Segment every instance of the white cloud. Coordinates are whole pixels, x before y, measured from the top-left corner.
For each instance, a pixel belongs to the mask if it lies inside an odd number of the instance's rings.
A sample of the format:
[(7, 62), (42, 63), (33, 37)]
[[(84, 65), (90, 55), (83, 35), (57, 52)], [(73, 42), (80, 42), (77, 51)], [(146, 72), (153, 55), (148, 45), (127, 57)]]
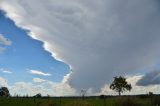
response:
[(1, 33), (0, 36), (0, 53), (3, 53), (5, 51), (6, 47), (6, 46), (10, 46), (12, 43), (9, 39), (5, 38)]
[(48, 91), (52, 90), (50, 88), (50, 90), (46, 88), (46, 87), (40, 84), (38, 85), (32, 84), (34, 83), (24, 82), (16, 82), (15, 84), (10, 87), (13, 89), (10, 89), (12, 95), (18, 94), (19, 95), (24, 96), (22, 95), (27, 95), (32, 96), (37, 94), (40, 93), (43, 95), (46, 95), (50, 93)]
[(51, 74), (49, 73), (45, 73), (41, 71), (37, 70), (30, 70), (29, 73), (32, 74), (44, 76), (51, 76)]
[(0, 35), (0, 44), (2, 45), (6, 45), (7, 46), (11, 45), (12, 42), (6, 38), (1, 34)]
[(75, 95), (75, 93), (74, 89), (69, 86), (69, 85), (61, 83), (57, 83), (50, 81), (45, 81), (45, 83), (37, 83), (35, 84), (27, 82), (17, 82), (9, 87), (11, 88), (10, 91), (12, 95), (16, 94), (21, 95), (27, 95), (32, 96), (37, 94), (40, 93), (43, 95), (58, 96), (74, 95)]
[[(12, 96), (17, 95), (17, 94), (22, 96), (27, 95), (32, 96), (37, 94), (40, 93), (45, 96), (49, 94), (51, 96), (64, 96), (75, 95), (75, 90), (68, 85), (69, 84), (63, 83), (56, 83), (52, 81), (46, 80), (45, 83), (39, 83), (23, 82), (24, 81), (20, 82), (16, 82), (12, 84), (9, 84), (9, 83), (6, 78), (0, 77), (0, 87), (4, 86), (8, 88), (10, 92), (10, 93)], [(36, 80), (36, 82), (38, 78), (39, 81), (39, 79), (38, 77)]]
[[(138, 86), (136, 83), (144, 76), (141, 75), (137, 75), (139, 76), (130, 76), (127, 78), (127, 82), (131, 84), (132, 86), (132, 90), (130, 92), (128, 91), (121, 94), (128, 95), (144, 94), (147, 94), (149, 92), (153, 92), (155, 94), (159, 94), (160, 92), (158, 89), (160, 89), (160, 85), (145, 86)], [(118, 93), (110, 89), (108, 84), (106, 84), (103, 88), (102, 86), (101, 93), (99, 94), (114, 95), (118, 95)]]
[[(79, 97), (80, 93), (78, 94), (75, 89), (74, 90), (71, 86), (66, 83), (57, 83), (52, 81), (46, 80), (45, 79), (45, 83), (40, 83), (22, 82), (17, 82), (13, 83), (15, 84), (9, 85), (7, 80), (5, 78), (1, 77), (0, 78), (0, 86), (3, 86), (8, 87), (11, 94), (12, 95), (13, 95), (17, 94), (22, 96), (27, 95), (32, 96), (38, 93), (42, 93), (40, 94), (45, 95), (49, 94), (51, 96), (69, 96), (74, 95), (72, 96), (78, 95)], [(159, 88), (160, 90), (160, 85), (146, 86), (148, 87), (141, 86), (137, 86), (136, 83), (143, 77), (141, 75), (137, 76), (130, 76), (127, 78), (127, 82), (132, 84), (132, 90), (129, 92), (124, 92), (123, 94), (127, 95), (141, 94), (145, 94), (149, 92), (153, 92), (154, 94), (158, 94), (160, 93)], [(93, 93), (91, 88), (87, 90), (87, 95), (98, 95), (102, 94), (111, 95), (117, 95), (118, 93), (109, 89), (109, 85), (107, 83), (103, 88), (102, 86), (100, 93)]]
[(7, 74), (12, 74), (12, 72), (6, 69), (0, 68), (0, 71)]
[(0, 87), (8, 87), (8, 83), (6, 79), (2, 77), (0, 77)]
[(49, 85), (47, 86), (53, 90), (49, 92), (52, 92), (50, 94), (54, 95), (55, 96), (59, 96), (57, 95), (61, 96), (61, 95), (65, 96), (70, 95), (68, 96), (73, 96), (77, 95), (75, 89), (74, 89), (69, 85), (66, 83), (56, 83), (52, 81), (47, 81), (46, 85)]
[(159, 37), (160, 32), (159, 27), (160, 27), (159, 18), (160, 20), (159, 9), (159, 2), (152, 0), (123, 0), (119, 1), (115, 0), (67, 0), (67, 2), (64, 0), (45, 0), (45, 2), (42, 0), (0, 0), (0, 8), (5, 11), (7, 16), (14, 21), (16, 25), (22, 28), (30, 31), (29, 34), (32, 38), (42, 41), (44, 43), (43, 48), (52, 53), (53, 58), (58, 58), (64, 61), (71, 66), (73, 71), (67, 79), (69, 84), (73, 87), (77, 89), (81, 89), (83, 88), (87, 89), (92, 88), (98, 89), (102, 87), (105, 83), (109, 83), (112, 78), (120, 74), (135, 74), (138, 70), (152, 66), (158, 63), (160, 55), (160, 35)]
[(46, 82), (44, 81), (46, 80), (39, 78), (33, 78), (33, 80), (32, 78), (33, 82), (38, 83)]
[(2, 71), (3, 73), (12, 74), (12, 72), (10, 71)]

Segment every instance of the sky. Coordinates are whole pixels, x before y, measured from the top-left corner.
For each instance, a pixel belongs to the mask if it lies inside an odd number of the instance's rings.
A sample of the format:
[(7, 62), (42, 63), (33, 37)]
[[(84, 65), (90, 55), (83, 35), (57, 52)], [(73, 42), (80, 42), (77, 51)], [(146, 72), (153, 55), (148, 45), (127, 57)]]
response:
[[(1, 36), (11, 42), (9, 45), (5, 45), (5, 50), (2, 50), (1, 52), (0, 59), (1, 57), (0, 63), (2, 64), (0, 64), (2, 76), (6, 74), (3, 74), (3, 71), (11, 71), (11, 73), (15, 75), (13, 76), (15, 77), (11, 76), (8, 78), (12, 77), (11, 81), (15, 82), (16, 81), (22, 81), (20, 80), (30, 81), (29, 78), (35, 77), (39, 74), (31, 74), (31, 70), (35, 70), (44, 72), (49, 74), (39, 76), (48, 79), (55, 80), (53, 81), (58, 82), (62, 80), (64, 74), (68, 73), (69, 67), (65, 63), (58, 61), (51, 57), (51, 54), (43, 49), (42, 44), (41, 42), (33, 40), (33, 39), (28, 36), (27, 35), (26, 31), (19, 28), (15, 26), (14, 22), (7, 18), (6, 18), (4, 13), (2, 12), (1, 11), (0, 19), (1, 23), (0, 30)], [(50, 76), (46, 78), (45, 76)]]
[(159, 18), (160, 20), (160, 2), (157, 0), (123, 0), (119, 1), (113, 0), (68, 0), (67, 2), (64, 0), (46, 0), (45, 2), (42, 0), (0, 0), (0, 79), (2, 86), (8, 86), (12, 94), (20, 93), (22, 95), (28, 94), (33, 95), (39, 92), (44, 95), (48, 94), (55, 95), (78, 95), (80, 90), (85, 89), (92, 95), (101, 93), (106, 94), (116, 94), (108, 88), (109, 85), (113, 79), (113, 77), (121, 75), (126, 77), (129, 83), (131, 83), (134, 89), (126, 94), (134, 94), (145, 93), (151, 91), (155, 93), (160, 93), (159, 89), (160, 79), (160, 23)]
[(20, 81), (27, 82), (39, 82), (37, 83), (43, 82), (46, 80), (51, 80), (55, 82), (59, 82), (62, 81), (64, 75), (66, 75), (69, 71), (69, 66), (63, 62), (54, 59), (49, 52), (45, 51), (42, 46), (42, 42), (34, 40), (31, 37), (27, 36), (27, 31), (17, 27), (14, 23), (13, 21), (6, 17), (5, 18), (5, 14), (2, 10), (0, 13), (0, 47), (2, 48), (0, 51), (0, 73), (1, 77), (3, 77), (7, 78), (8, 82), (8, 84), (12, 85), (16, 82), (22, 82)]

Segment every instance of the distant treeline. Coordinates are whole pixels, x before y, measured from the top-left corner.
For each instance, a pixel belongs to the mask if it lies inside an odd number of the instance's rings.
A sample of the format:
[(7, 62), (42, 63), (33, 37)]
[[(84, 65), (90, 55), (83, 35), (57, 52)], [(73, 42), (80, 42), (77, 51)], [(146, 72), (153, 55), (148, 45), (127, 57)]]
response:
[[(123, 95), (119, 96), (115, 95), (106, 95), (92, 96), (86, 96), (83, 98), (87, 98), (85, 99), (89, 98), (93, 99), (96, 98), (94, 99), (98, 98), (100, 99), (109, 98), (116, 98), (129, 97), (144, 98), (156, 97), (160, 97), (160, 94), (155, 94), (151, 95), (147, 94), (140, 94), (136, 95)], [(10, 96), (13, 98), (45, 98), (43, 99), (47, 98), (45, 99), (49, 98), (53, 98), (56, 99), (63, 98), (61, 99), (65, 98), (76, 99), (81, 99), (82, 97), (83, 96), (40, 96), (42, 97), (38, 96), (39, 97), (35, 96)]]

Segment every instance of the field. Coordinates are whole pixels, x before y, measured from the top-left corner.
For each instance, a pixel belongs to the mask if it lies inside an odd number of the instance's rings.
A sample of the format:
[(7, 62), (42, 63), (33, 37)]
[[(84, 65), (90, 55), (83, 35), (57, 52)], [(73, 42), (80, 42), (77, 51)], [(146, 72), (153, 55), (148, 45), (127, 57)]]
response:
[(0, 106), (160, 106), (160, 98), (159, 96), (149, 97), (137, 97), (133, 96), (128, 97), (126, 96), (124, 97), (108, 97), (104, 98), (96, 97), (90, 97), (82, 99), (83, 98), (20, 98), (22, 97), (17, 98), (13, 97), (7, 98), (0, 98)]

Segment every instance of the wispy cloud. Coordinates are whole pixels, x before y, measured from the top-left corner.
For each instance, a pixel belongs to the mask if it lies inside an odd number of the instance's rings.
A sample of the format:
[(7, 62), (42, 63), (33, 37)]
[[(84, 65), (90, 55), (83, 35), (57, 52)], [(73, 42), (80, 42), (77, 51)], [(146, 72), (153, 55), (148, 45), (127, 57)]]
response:
[(12, 42), (1, 34), (0, 35), (0, 53), (3, 53), (5, 51), (6, 47), (6, 46), (10, 46), (12, 43)]
[(49, 73), (45, 73), (41, 71), (37, 70), (30, 70), (29, 73), (32, 74), (44, 76), (51, 76), (51, 74)]
[(0, 71), (7, 74), (11, 74), (14, 73), (9, 70), (1, 68)]
[(0, 43), (1, 45), (5, 45), (8, 46), (12, 44), (12, 42), (6, 38), (1, 34), (0, 35)]
[(46, 80), (39, 78), (33, 78), (32, 81), (36, 83), (41, 83), (46, 81)]

